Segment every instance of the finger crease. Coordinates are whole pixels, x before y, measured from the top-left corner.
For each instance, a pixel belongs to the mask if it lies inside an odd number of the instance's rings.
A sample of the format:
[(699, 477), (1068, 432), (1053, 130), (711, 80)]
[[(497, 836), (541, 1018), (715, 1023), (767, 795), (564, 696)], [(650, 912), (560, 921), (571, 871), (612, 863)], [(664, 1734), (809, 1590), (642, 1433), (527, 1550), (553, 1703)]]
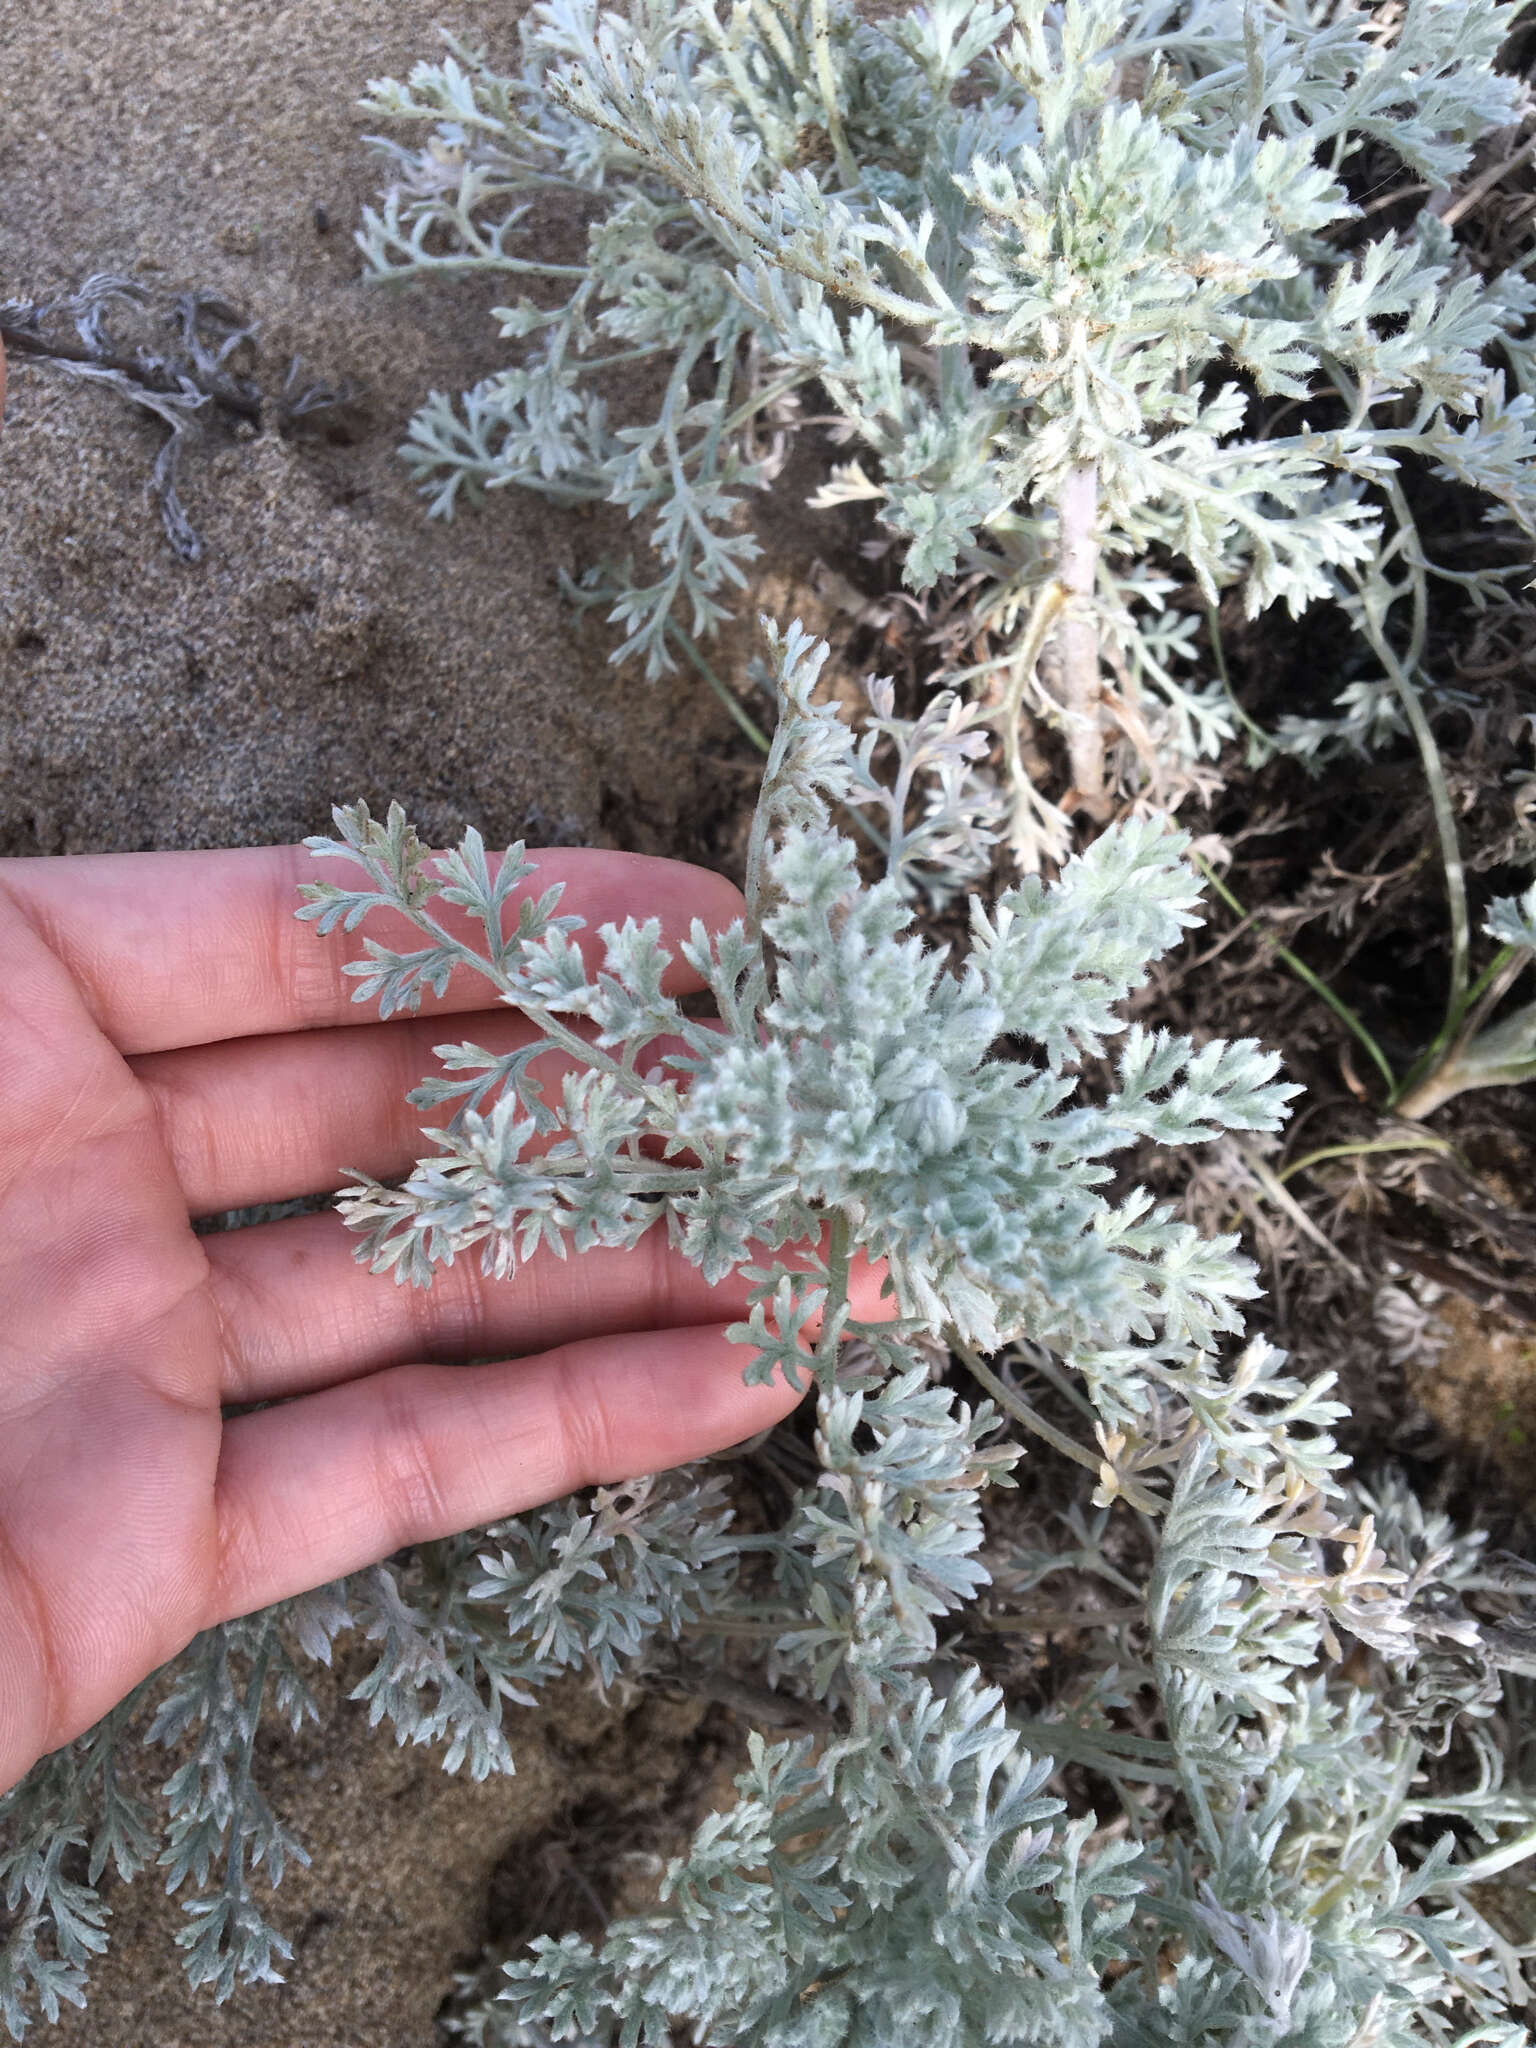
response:
[(39, 1583), (0, 1516), (0, 1574), (19, 1590), (19, 1604), (31, 1617), (30, 1635), (38, 1650), (41, 1668), (41, 1692), (43, 1708), (41, 1755), (56, 1745), (49, 1738), (66, 1726), (67, 1689), (47, 1605)]

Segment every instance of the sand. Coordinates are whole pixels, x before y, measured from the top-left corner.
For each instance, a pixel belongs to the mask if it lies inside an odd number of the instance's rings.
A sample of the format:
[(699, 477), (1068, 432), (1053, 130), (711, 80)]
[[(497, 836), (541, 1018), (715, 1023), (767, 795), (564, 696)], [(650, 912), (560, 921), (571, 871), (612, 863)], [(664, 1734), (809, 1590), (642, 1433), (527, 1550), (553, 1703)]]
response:
[(717, 720), (687, 678), (652, 687), (608, 669), (603, 625), (579, 626), (556, 586), (558, 572), (580, 570), (609, 532), (604, 522), (508, 492), (483, 515), (430, 523), (394, 451), (413, 407), (433, 386), (454, 391), (498, 364), (499, 345), (485, 313), (495, 287), (387, 291), (362, 284), (351, 230), (378, 182), (354, 100), (367, 82), (438, 48), (433, 21), (508, 45), (518, 9), (329, 0), (278, 9), (200, 1), (0, 0), (8, 87), (0, 97), (0, 296), (37, 298), (111, 269), (159, 286), (215, 290), (259, 322), (262, 384), (275, 390), (295, 353), (316, 376), (359, 378), (368, 388), (367, 432), (354, 447), (237, 433), (219, 421), (184, 465), (184, 500), (207, 551), (189, 567), (164, 540), (147, 476), (164, 431), (114, 396), (14, 359), (0, 471), (0, 852), (18, 854), (262, 843), (323, 829), (338, 797), (398, 798), (438, 838), (473, 820), (493, 839), (667, 841), (699, 791), (693, 758), (676, 758), (680, 714), (706, 744)]
[[(612, 674), (601, 624), (578, 628), (555, 583), (595, 554), (605, 525), (509, 493), (485, 515), (430, 525), (394, 453), (410, 411), (431, 386), (457, 390), (498, 362), (489, 289), (384, 293), (362, 285), (351, 231), (377, 180), (352, 103), (368, 80), (436, 50), (435, 22), (507, 47), (518, 7), (337, 0), (274, 8), (246, 0), (0, 0), (0, 297), (40, 297), (112, 269), (163, 287), (216, 290), (259, 322), (261, 379), (273, 388), (296, 352), (316, 374), (368, 386), (367, 432), (349, 447), (214, 429), (184, 465), (183, 497), (206, 553), (188, 566), (167, 545), (147, 479), (162, 431), (109, 394), (13, 359), (0, 484), (0, 853), (34, 855), (265, 843), (326, 829), (333, 800), (397, 796), (439, 842), (474, 821), (496, 845), (516, 836), (670, 849), (719, 780), (710, 756), (733, 745), (725, 719), (688, 678), (654, 687)], [(519, 1775), (482, 1786), (443, 1776), (435, 1757), (368, 1731), (365, 1708), (339, 1702), (325, 1732), (273, 1733), (262, 1758), (269, 1792), (315, 1856), (277, 1894), (274, 1917), (297, 1949), (284, 1990), (244, 1989), (223, 2009), (186, 1987), (171, 1938), (183, 1915), (150, 1876), (113, 1893), (113, 1950), (95, 1969), (90, 2007), (33, 2037), (79, 2048), (430, 2048), (437, 2006), (486, 1935), (493, 1872), (516, 1892), (540, 1833), (581, 1796), (663, 1800), (700, 1710), (652, 1704), (610, 1715), (574, 1693), (560, 1703), (558, 1748), (542, 1716), (518, 1716)]]
[[(697, 1704), (640, 1699), (626, 1711), (604, 1706), (575, 1680), (554, 1688), (548, 1710), (516, 1710), (508, 1723), (517, 1773), (481, 1783), (444, 1774), (432, 1749), (397, 1748), (386, 1729), (369, 1730), (366, 1710), (321, 1676), (322, 1721), (296, 1735), (275, 1722), (259, 1738), (258, 1777), (263, 1790), (312, 1858), (309, 1868), (291, 1862), (276, 1894), (257, 1888), (294, 1955), (278, 1964), (282, 1985), (240, 1985), (221, 2007), (210, 1988), (190, 1989), (174, 1939), (186, 1916), (151, 1869), (126, 1886), (106, 1880), (111, 1948), (94, 1967), (85, 2010), (66, 2008), (58, 2026), (41, 2025), (27, 2038), (39, 2048), (429, 2048), (446, 2038), (435, 2018), (456, 1976), (478, 1965), (484, 1944), (524, 1901), (533, 1914), (548, 1889), (550, 1860), (573, 1831), (572, 1808), (624, 1813), (637, 1833), (686, 1805), (694, 1772), (690, 1740), (705, 1715)], [(141, 1752), (137, 1784), (146, 1792), (166, 1777), (165, 1752)], [(367, 1670), (371, 1655), (353, 1645), (343, 1661), (349, 1682)]]

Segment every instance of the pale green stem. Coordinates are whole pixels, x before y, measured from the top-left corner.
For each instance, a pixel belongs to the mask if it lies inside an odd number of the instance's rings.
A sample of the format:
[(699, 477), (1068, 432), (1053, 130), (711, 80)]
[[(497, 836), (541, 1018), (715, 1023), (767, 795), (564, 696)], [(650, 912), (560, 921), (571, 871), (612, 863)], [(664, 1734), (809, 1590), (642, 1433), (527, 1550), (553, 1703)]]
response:
[[(1280, 958), (1296, 976), (1328, 1005), (1359, 1041), (1385, 1079), (1390, 1096), (1397, 1086), (1397, 1077), (1381, 1048), (1353, 1010), (1304, 962), (1269, 933), (1259, 931), (1255, 935)], [(1251, 915), (1205, 860), (1196, 852), (1190, 856), (1213, 890), (1239, 917), (1251, 922)]]
[(713, 7), (700, 8), (693, 18), (700, 30), (707, 35), (725, 67), (740, 101), (764, 142), (774, 130), (773, 117), (757, 90), (741, 52), (746, 40), (751, 6), (733, 5), (729, 25), (721, 24)]
[(1249, 1147), (1238, 1145), (1238, 1152), (1259, 1187), (1325, 1255), (1343, 1267), (1359, 1284), (1364, 1285), (1366, 1277), (1360, 1268), (1335, 1246), (1284, 1186), (1282, 1180), (1264, 1160)]
[[(1532, 1816), (1531, 1798), (1508, 1797), (1492, 1798), (1480, 1792), (1465, 1796), (1426, 1797), (1409, 1801), (1403, 1808), (1402, 1817), (1403, 1822), (1413, 1822), (1428, 1818), (1458, 1818), (1490, 1824), (1501, 1821), (1529, 1824)], [(1479, 1587), (1475, 1580), (1471, 1582), (1457, 1581), (1460, 1588), (1470, 1583), (1472, 1590), (1508, 1591), (1506, 1586)]]
[(667, 629), (719, 700), (737, 725), (758, 750), (766, 754), (771, 746), (768, 737), (744, 709), (734, 694), (714, 670), (685, 630), (669, 617)]
[[(925, 330), (941, 312), (954, 312), (953, 306), (928, 304), (901, 296), (842, 266), (820, 262), (799, 253), (792, 242), (785, 241), (748, 205), (734, 206), (700, 174), (691, 173), (682, 163), (669, 159), (656, 166), (675, 188), (750, 239), (775, 267), (812, 280), (838, 296), (866, 306), (895, 321)], [(551, 98), (583, 119), (593, 118), (590, 111), (557, 77), (549, 86)], [(635, 138), (616, 129), (626, 144), (644, 158), (646, 151)]]
[(271, 1639), (269, 1634), (260, 1653), (254, 1660), (246, 1694), (246, 1732), (239, 1748), (237, 1765), (232, 1775), (232, 1794), (227, 1828), (229, 1845), (224, 1886), (226, 1892), (238, 1889), (244, 1865), (245, 1842), (241, 1825), (251, 1786), (254, 1743), (271, 1651)]
[(1383, 1818), (1367, 1834), (1363, 1849), (1355, 1855), (1349, 1866), (1304, 1909), (1307, 1918), (1318, 1921), (1356, 1890), (1387, 1843), (1399, 1822), (1405, 1797), (1422, 1752), (1420, 1745), (1405, 1734), (1396, 1745), (1393, 1792), (1385, 1804)]
[(1138, 1784), (1172, 1787), (1180, 1783), (1178, 1774), (1166, 1761), (1172, 1757), (1172, 1746), (1165, 1741), (1127, 1736), (1110, 1729), (1085, 1731), (1067, 1722), (1022, 1719), (1009, 1722), (1013, 1730), (1035, 1755), (1051, 1755), (1058, 1764), (1075, 1762), (1108, 1775), (1116, 1768), (1134, 1770)]
[(862, 186), (862, 176), (849, 148), (843, 125), (832, 61), (828, 0), (811, 0), (813, 53), (818, 89), (828, 134), (841, 176), (850, 192)]
[(1337, 1144), (1320, 1148), (1287, 1165), (1275, 1177), (1280, 1183), (1331, 1159), (1404, 1151), (1418, 1153), (1427, 1152), (1444, 1156), (1453, 1155), (1454, 1149), (1448, 1142), (1426, 1134), (1418, 1137), (1405, 1137)]
[(1437, 1880), (1433, 1888), (1442, 1889), (1484, 1882), (1501, 1874), (1515, 1865), (1536, 1855), (1536, 1829), (1488, 1852), (1471, 1862), (1453, 1867)]
[(1073, 1382), (1067, 1373), (1058, 1368), (1048, 1356), (1037, 1355), (1030, 1358), (1030, 1369), (1042, 1377), (1092, 1424), (1097, 1423), (1097, 1416), (1089, 1399)]
[(1061, 581), (1052, 576), (1039, 590), (1019, 642), (1010, 659), (1008, 681), (991, 720), (999, 730), (1012, 804), (1012, 840), (1017, 850), (1021, 846), (1028, 814), (1028, 779), (1023, 766), (1020, 730), (1024, 695), (1050, 633), (1068, 598)]
[[(1406, 667), (1398, 659), (1385, 637), (1368, 596), (1362, 591), (1361, 619), (1368, 641), (1388, 673), (1418, 747), (1429, 790), (1441, 850), (1451, 928), (1452, 956), (1445, 1029), (1447, 1035), (1456, 1028), (1469, 988), (1470, 931), (1465, 880), (1453, 808), (1439, 752), (1417, 690)], [(1415, 611), (1419, 609), (1423, 573), (1418, 571), (1415, 586)]]
[(507, 995), (515, 1006), (550, 1039), (552, 1045), (571, 1054), (580, 1063), (614, 1077), (629, 1093), (640, 1097), (664, 1113), (668, 1107), (661, 1094), (562, 1021), (555, 1013), (519, 989), (514, 979), (473, 948), (454, 938), (429, 912), (419, 908), (406, 913), (420, 929)]
[[(762, 924), (766, 905), (767, 867), (773, 822), (772, 807), (761, 799), (754, 813), (749, 833), (744, 886), (749, 931), (763, 944)], [(763, 780), (765, 788), (772, 787), (781, 766), (787, 739), (787, 722), (781, 722), (772, 738)]]
[(980, 1358), (981, 1357), (951, 1330), (947, 1339), (970, 1371), (1007, 1413), (1059, 1452), (1098, 1476), (1103, 1461), (1098, 1454), (1089, 1451), (1042, 1418)]
[[(1406, 1077), (1396, 1106), (1402, 1116), (1422, 1118), (1461, 1091), (1497, 1080), (1526, 1078), (1519, 1072), (1504, 1076), (1476, 1075), (1479, 1063), (1474, 1059), (1469, 1072), (1462, 1055), (1478, 1050), (1480, 1033), (1490, 1014), (1529, 964), (1530, 956), (1517, 948), (1505, 945), (1484, 970), (1465, 996), (1462, 1017), (1454, 1037), (1448, 1043), (1444, 1029)], [(1509, 1023), (1518, 1031), (1519, 1012)], [(1529, 1035), (1536, 1044), (1536, 1021)]]
[(639, 346), (601, 357), (582, 357), (582, 369), (586, 372), (594, 372), (640, 360), (650, 359), (667, 352), (668, 344)]
[(1417, 1085), (1405, 1091), (1397, 1107), (1403, 1116), (1424, 1117), (1459, 1093), (1492, 1086), (1517, 1085), (1536, 1079), (1536, 1003), (1530, 1003), (1474, 1037), (1464, 1034)]
[(806, 1624), (805, 1614), (786, 1613), (776, 1618), (755, 1619), (738, 1616), (701, 1616), (682, 1624), (683, 1635), (715, 1635), (769, 1641)]
[[(409, 239), (398, 234), (387, 236), (382, 245), (386, 252), (396, 250), (408, 263), (411, 271), (450, 274), (490, 270), (517, 275), (587, 278), (588, 272), (584, 267), (516, 258), (492, 252), (483, 255), (467, 253), (435, 255), (417, 248)], [(386, 284), (403, 282), (408, 274), (403, 264), (386, 270), (378, 270), (366, 275), (364, 281)]]
[(798, 77), (797, 56), (772, 0), (755, 0), (753, 10), (757, 15), (760, 29), (773, 49), (790, 80)]
[[(1207, 1792), (1195, 1761), (1187, 1757), (1183, 1747), (1176, 1745), (1178, 1756), (1178, 1771), (1179, 1783), (1194, 1819), (1197, 1832), (1212, 1862), (1218, 1859), (1221, 1849), (1221, 1838)], [(1160, 1667), (1164, 1660), (1154, 1658), (1154, 1670), (1158, 1676), (1160, 1690), (1166, 1691), (1166, 1682)]]
[[(1478, 1029), (1488, 1013), (1530, 961), (1525, 949), (1505, 944), (1476, 979), (1467, 994), (1468, 1015), (1467, 1027), (1471, 1032)], [(1510, 972), (1518, 957), (1519, 966), (1514, 973)]]
[(1269, 736), (1238, 701), (1230, 676), (1225, 654), (1224, 642), (1219, 623), (1218, 608), (1213, 604), (1207, 604), (1208, 630), (1215, 664), (1230, 707), (1248, 733), (1250, 741), (1249, 766), (1256, 765), (1273, 753), (1273, 744)]
[(1098, 627), (1093, 608), (1099, 550), (1098, 525), (1098, 463), (1078, 462), (1067, 472), (1058, 503), (1059, 532), (1058, 575), (1067, 599), (1058, 632), (1062, 663), (1063, 687), (1071, 774), (1074, 789), (1091, 810), (1104, 796), (1105, 744), (1102, 717)]
[(808, 381), (806, 373), (796, 372), (778, 379), (742, 404), (725, 420), (721, 429), (722, 436), (732, 434), (747, 423), (758, 413), (784, 395)]
[(837, 1356), (843, 1337), (852, 1260), (852, 1226), (847, 1216), (840, 1210), (831, 1214), (826, 1262), (828, 1275), (827, 1290), (822, 1312), (822, 1332), (818, 1345), (813, 1368), (823, 1385), (830, 1386), (835, 1378)]
[[(624, 1193), (635, 1195), (674, 1195), (693, 1191), (699, 1186), (700, 1174), (697, 1168), (669, 1167), (650, 1161), (634, 1162), (634, 1171), (627, 1170), (632, 1163), (617, 1155), (608, 1161)], [(588, 1160), (578, 1158), (551, 1162), (540, 1155), (528, 1169), (532, 1178), (553, 1181), (584, 1178), (591, 1170)]]
[(990, 1616), (970, 1614), (965, 1617), (966, 1626), (990, 1633), (1008, 1633), (1051, 1632), (1075, 1628), (1117, 1626), (1140, 1622), (1145, 1619), (1145, 1609), (1140, 1603), (1113, 1608), (1095, 1609), (1085, 1606), (1027, 1609), (1017, 1614)]

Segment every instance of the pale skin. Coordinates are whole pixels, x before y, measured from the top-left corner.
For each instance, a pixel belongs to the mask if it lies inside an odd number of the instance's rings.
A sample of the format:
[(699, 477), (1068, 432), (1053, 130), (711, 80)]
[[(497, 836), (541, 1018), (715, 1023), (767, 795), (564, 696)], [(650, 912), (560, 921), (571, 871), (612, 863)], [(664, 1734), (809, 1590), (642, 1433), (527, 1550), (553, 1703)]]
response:
[[(199, 1236), (192, 1219), (344, 1184), (346, 1167), (389, 1179), (429, 1149), (405, 1092), (435, 1066), (430, 1047), (453, 1037), (509, 1051), (530, 1027), (463, 973), (415, 1019), (373, 1020), (339, 970), (359, 941), (296, 921), (297, 883), (335, 872), (298, 847), (0, 861), (0, 1594), (0, 1790), (91, 1723), (201, 1630), (335, 1578), (404, 1547), (526, 1509), (582, 1486), (657, 1471), (742, 1441), (786, 1414), (800, 1397), (782, 1384), (750, 1388), (724, 1328), (746, 1310), (741, 1282), (711, 1287), (652, 1230), (634, 1251), (536, 1257), (509, 1282), (485, 1281), (473, 1255), (420, 1291), (371, 1274), (352, 1257), (356, 1240), (332, 1211)], [(656, 915), (673, 946), (696, 915), (717, 929), (741, 910), (724, 879), (674, 862), (564, 849), (541, 856), (532, 889), (565, 882), (563, 908), (600, 923)], [(882, 1314), (874, 1276), (856, 1276), (855, 1314)], [(368, 928), (386, 944), (409, 944), (411, 927), (380, 915)]]

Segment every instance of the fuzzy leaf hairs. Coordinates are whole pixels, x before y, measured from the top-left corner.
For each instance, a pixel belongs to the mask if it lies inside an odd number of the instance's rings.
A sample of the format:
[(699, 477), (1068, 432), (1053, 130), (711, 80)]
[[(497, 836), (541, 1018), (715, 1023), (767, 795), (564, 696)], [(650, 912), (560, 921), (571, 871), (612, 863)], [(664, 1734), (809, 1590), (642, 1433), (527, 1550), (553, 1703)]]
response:
[[(446, 1072), (411, 1096), (423, 1108), (463, 1097), (426, 1157), (398, 1188), (359, 1178), (339, 1203), (371, 1268), (416, 1283), (473, 1249), (487, 1275), (510, 1277), (533, 1250), (628, 1246), (656, 1227), (712, 1281), (750, 1264), (756, 1311), (781, 1303), (795, 1328), (816, 1312), (825, 1323), (810, 1369), (828, 1386), (845, 1338), (900, 1353), (906, 1338), (849, 1316), (846, 1279), (855, 1252), (887, 1264), (901, 1328), (992, 1350), (1023, 1337), (1071, 1354), (1135, 1343), (1170, 1356), (1234, 1330), (1253, 1282), (1231, 1239), (1207, 1243), (1139, 1191), (1111, 1201), (1107, 1157), (1143, 1136), (1176, 1145), (1278, 1126), (1292, 1087), (1275, 1079), (1277, 1057), (1251, 1042), (1208, 1045), (1124, 1025), (1115, 1008), (1198, 917), (1181, 834), (1139, 819), (1106, 833), (1049, 887), (1030, 877), (987, 914), (975, 905), (970, 950), (958, 967), (912, 932), (913, 910), (896, 875), (863, 884), (853, 841), (834, 822), (862, 793), (856, 734), (811, 693), (826, 651), (796, 627), (769, 636), (782, 705), (750, 844), (746, 919), (715, 936), (697, 926), (682, 950), (715, 998), (717, 1021), (699, 1021), (662, 990), (668, 958), (654, 921), (602, 928), (603, 964), (590, 979), (553, 890), (523, 903), (514, 932), (502, 929), (508, 890), (533, 870), (517, 847), (492, 880), (478, 833), (446, 857), (429, 856), (396, 808), (382, 825), (361, 806), (336, 812), (341, 838), (308, 840), (311, 851), (362, 866), (367, 889), (308, 884), (301, 914), (327, 930), (386, 903), (418, 925), (426, 944), (401, 954), (366, 939), (356, 995), (391, 1015), (467, 967), (525, 1013), (541, 1035), (499, 1061), (469, 1043), (439, 1048)], [(734, 1334), (756, 1352), (751, 1371), (801, 1381), (797, 1349), (756, 1314)], [(435, 896), (469, 910), (487, 933), (483, 952), (452, 938), (430, 909)], [(1075, 1069), (1119, 1037), (1117, 1084), (1093, 1101)], [(559, 1051), (576, 1063), (551, 1103), (541, 1082), (540, 1061)], [(805, 1267), (771, 1257), (789, 1244), (821, 1246)]]
[[(1177, 835), (1142, 820), (1111, 830), (1049, 885), (1032, 878), (974, 913), (964, 951), (937, 952), (912, 927), (918, 869), (974, 852), (966, 833), (896, 829), (958, 800), (947, 749), (875, 690), (873, 729), (908, 777), (906, 804), (877, 789), (869, 745), (812, 695), (823, 652), (795, 628), (768, 636), (782, 711), (751, 841), (747, 918), (686, 942), (719, 1014), (707, 1024), (666, 996), (657, 927), (609, 927), (590, 970), (554, 891), (511, 896), (533, 871), (518, 848), (495, 871), (475, 833), (447, 854), (354, 806), (316, 849), (361, 867), (353, 887), (315, 887), (300, 914), (352, 929), (383, 905), (415, 923), (419, 947), (365, 946), (356, 993), (393, 1013), (467, 967), (529, 1014), (536, 1035), (512, 1057), (452, 1043), (413, 1099), (445, 1113), (432, 1152), (396, 1188), (359, 1178), (342, 1199), (363, 1260), (421, 1285), (460, 1255), (509, 1280), (540, 1243), (565, 1253), (662, 1229), (705, 1272), (748, 1271), (743, 1370), (814, 1385), (814, 1439), (788, 1424), (747, 1453), (764, 1488), (746, 1521), (742, 1469), (720, 1460), (590, 1491), (415, 1550), (205, 1635), (0, 1801), (0, 2016), (13, 2038), (74, 2000), (107, 1941), (106, 1865), (126, 1879), (156, 1857), (184, 1893), (186, 1970), (215, 1994), (276, 1978), (289, 1947), (262, 1891), (304, 1853), (266, 1784), (261, 1728), (319, 1714), (308, 1677), (350, 1630), (377, 1653), (352, 1692), (375, 1721), (478, 1779), (516, 1764), (505, 1713), (563, 1675), (714, 1697), (755, 1724), (735, 1795), (668, 1864), (654, 1909), (587, 1941), (557, 1926), (505, 1969), (466, 1980), (449, 2030), (480, 2048), (670, 2048), (677, 2030), (726, 2048), (886, 2048), (889, 2042), (1309, 2048), (1517, 2048), (1515, 1954), (1482, 1914), (1478, 1886), (1536, 1851), (1536, 1809), (1506, 1717), (1530, 1699), (1530, 1632), (1507, 1613), (1526, 1581), (1391, 1476), (1358, 1486), (1332, 1438), (1343, 1404), (1241, 1325), (1252, 1269), (1110, 1173), (1133, 1142), (1205, 1143), (1223, 1129), (1273, 1129), (1289, 1092), (1258, 1047), (1200, 1044), (1126, 1024), (1123, 1004), (1199, 915)], [(856, 1249), (888, 1261), (894, 1319), (856, 1319), (846, 1289)], [(130, 1789), (122, 1757), (132, 1738), (176, 1753), (157, 1800)], [(856, 814), (888, 825), (883, 876), (864, 878), (843, 829)], [(555, 1050), (570, 1064), (558, 1090), (539, 1083)], [(1498, 936), (1523, 947), (1523, 905)]]
[[(1457, 239), (1479, 139), (1516, 131), (1530, 96), (1497, 62), (1519, 12), (1505, 0), (1407, 0), (1393, 11), (1295, 0), (942, 0), (869, 12), (841, 0), (555, 0), (524, 15), (515, 48), (487, 51), (450, 39), (446, 57), (369, 88), (387, 186), (358, 237), (370, 275), (394, 285), (466, 274), (502, 281), (506, 363), (461, 395), (431, 393), (401, 451), (438, 516), (510, 486), (623, 509), (649, 555), (595, 569), (580, 595), (617, 627), (613, 660), (709, 671), (695, 643), (739, 607), (759, 547), (751, 510), (795, 449), (821, 469), (814, 507), (863, 506), (926, 631), (934, 679), (1002, 740), (1009, 839), (1026, 868), (1062, 861), (1071, 845), (1062, 792), (1034, 788), (1016, 739), (1021, 713), (1059, 733), (1077, 801), (1106, 816), (1117, 791), (1166, 792), (1236, 737), (1310, 758), (1380, 745), (1403, 727), (1378, 640), (1419, 670), (1418, 605), (1507, 603), (1536, 531), (1536, 285), (1519, 262), (1489, 273)], [(1249, 612), (1336, 604), (1348, 620), (1332, 707), (1280, 706), (1263, 730), (1227, 684), (1213, 615), (1228, 592)], [(1414, 521), (1420, 472), (1463, 490), (1489, 544), (1467, 563), (1442, 564)], [(540, 242), (554, 204), (567, 228), (560, 262)], [(653, 398), (626, 404), (634, 364)], [(1411, 682), (1432, 701), (1444, 685), (1426, 672)]]

